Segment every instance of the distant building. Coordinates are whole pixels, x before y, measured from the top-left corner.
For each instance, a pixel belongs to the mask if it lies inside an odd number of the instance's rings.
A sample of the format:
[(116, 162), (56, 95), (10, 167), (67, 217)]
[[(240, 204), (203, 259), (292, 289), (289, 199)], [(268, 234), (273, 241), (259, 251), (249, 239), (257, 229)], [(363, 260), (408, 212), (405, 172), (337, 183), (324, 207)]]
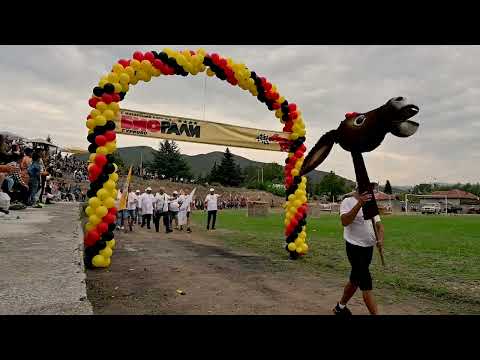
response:
[(462, 207), (462, 213), (466, 213), (470, 207), (480, 205), (480, 201), (479, 197), (471, 193), (458, 189), (454, 189), (446, 191), (435, 191), (428, 195), (417, 195), (420, 199), (420, 206), (429, 203), (438, 203), (445, 211), (445, 205), (447, 202), (449, 206)]

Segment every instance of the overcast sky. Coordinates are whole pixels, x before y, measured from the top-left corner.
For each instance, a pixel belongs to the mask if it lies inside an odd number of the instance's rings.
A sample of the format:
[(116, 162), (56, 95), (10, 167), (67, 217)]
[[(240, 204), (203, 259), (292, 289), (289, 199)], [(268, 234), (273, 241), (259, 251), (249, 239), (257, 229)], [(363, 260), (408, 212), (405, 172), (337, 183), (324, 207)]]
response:
[[(279, 46), (159, 45), (154, 46), (0, 46), (0, 111), (2, 128), (29, 137), (44, 137), (49, 133), (58, 144), (80, 147), (87, 147), (85, 121), (89, 110), (88, 99), (101, 76), (107, 73), (119, 58), (130, 58), (134, 50), (195, 49), (201, 47), (244, 63), (252, 70), (274, 83), (289, 102), (297, 103), (303, 113), (307, 128), (307, 144), (309, 149), (324, 132), (337, 127), (347, 111), (363, 112), (376, 108), (394, 96), (406, 96), (421, 108), (415, 120), (421, 123), (418, 132), (407, 140), (388, 135), (379, 149), (364, 155), (371, 179), (383, 183), (389, 178), (393, 186), (435, 181), (444, 182), (480, 182), (480, 87), (480, 46)], [(272, 112), (248, 93), (216, 78), (207, 78), (204, 93), (204, 74), (199, 76), (154, 78), (148, 83), (140, 82), (130, 90), (121, 106), (130, 109), (203, 119), (203, 104), (207, 120), (280, 131), (281, 125)], [(336, 145), (330, 156), (318, 169), (326, 171), (334, 170), (337, 174), (354, 179), (353, 167), (349, 154)], [(283, 162), (285, 156), (281, 153), (241, 149), (232, 149), (234, 153), (254, 160)], [(180, 143), (183, 154), (196, 154), (225, 149), (217, 146)], [(158, 140), (118, 136), (119, 146), (147, 145), (158, 147)]]

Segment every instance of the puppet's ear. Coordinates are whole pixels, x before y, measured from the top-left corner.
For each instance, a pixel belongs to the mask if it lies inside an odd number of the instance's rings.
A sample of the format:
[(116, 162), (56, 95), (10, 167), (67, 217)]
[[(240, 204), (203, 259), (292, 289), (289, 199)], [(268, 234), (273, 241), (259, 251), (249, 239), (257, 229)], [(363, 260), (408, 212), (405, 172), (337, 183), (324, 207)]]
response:
[(336, 130), (332, 130), (323, 135), (316, 144), (311, 150), (305, 158), (303, 165), (300, 171), (300, 175), (304, 175), (315, 169), (319, 165), (326, 159), (330, 152), (335, 142), (335, 138)]

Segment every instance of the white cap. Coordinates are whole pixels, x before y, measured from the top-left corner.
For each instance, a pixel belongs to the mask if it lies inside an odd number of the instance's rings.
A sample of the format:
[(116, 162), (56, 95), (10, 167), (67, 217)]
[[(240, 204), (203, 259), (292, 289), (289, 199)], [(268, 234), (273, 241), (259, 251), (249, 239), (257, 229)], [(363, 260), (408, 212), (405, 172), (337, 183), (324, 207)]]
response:
[(214, 192), (214, 188), (210, 188), (210, 192)]
[(134, 192), (139, 193), (140, 193), (140, 190), (137, 190)]
[(147, 187), (145, 191), (150, 191), (153, 189), (151, 187)]
[(173, 194), (178, 194), (178, 192), (177, 191), (173, 191)]

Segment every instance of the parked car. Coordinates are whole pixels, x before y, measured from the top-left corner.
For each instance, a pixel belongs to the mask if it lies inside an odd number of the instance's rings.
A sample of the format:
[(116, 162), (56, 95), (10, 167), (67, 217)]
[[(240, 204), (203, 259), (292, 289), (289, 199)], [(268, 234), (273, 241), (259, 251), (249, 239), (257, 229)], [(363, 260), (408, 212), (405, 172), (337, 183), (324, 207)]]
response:
[(468, 209), (467, 213), (470, 214), (480, 214), (480, 207), (478, 207), (472, 206), (472, 207)]
[(463, 210), (463, 208), (458, 206), (456, 206), (452, 204), (448, 204), (447, 207), (447, 213), (455, 213), (453, 214), (461, 213)]
[(421, 209), (422, 214), (437, 214), (441, 213), (441, 208), (439, 204), (437, 203), (430, 203), (422, 206)]

